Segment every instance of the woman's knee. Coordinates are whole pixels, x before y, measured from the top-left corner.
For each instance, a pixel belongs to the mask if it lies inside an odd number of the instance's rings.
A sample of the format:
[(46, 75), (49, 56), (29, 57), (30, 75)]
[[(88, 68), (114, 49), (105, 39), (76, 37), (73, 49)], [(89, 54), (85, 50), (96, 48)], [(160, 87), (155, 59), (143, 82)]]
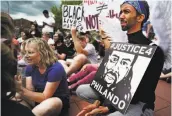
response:
[(33, 109), (32, 112), (36, 115), (41, 116), (56, 115), (60, 114), (61, 110), (63, 105), (61, 100), (59, 98), (55, 97), (51, 98), (50, 98), (42, 102)]

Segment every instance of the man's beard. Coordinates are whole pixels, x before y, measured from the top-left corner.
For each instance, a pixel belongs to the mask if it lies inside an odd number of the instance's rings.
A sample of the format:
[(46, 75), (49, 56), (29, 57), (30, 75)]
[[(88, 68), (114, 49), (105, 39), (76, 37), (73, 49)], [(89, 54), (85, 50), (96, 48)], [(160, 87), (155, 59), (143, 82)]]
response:
[[(121, 22), (121, 25), (122, 30), (125, 31), (129, 30), (130, 26), (129, 27), (128, 22), (122, 19), (120, 22)], [(124, 22), (125, 24), (126, 25), (122, 25)]]
[(125, 31), (129, 30), (130, 27), (126, 25), (127, 26), (120, 26), (122, 27), (122, 31)]

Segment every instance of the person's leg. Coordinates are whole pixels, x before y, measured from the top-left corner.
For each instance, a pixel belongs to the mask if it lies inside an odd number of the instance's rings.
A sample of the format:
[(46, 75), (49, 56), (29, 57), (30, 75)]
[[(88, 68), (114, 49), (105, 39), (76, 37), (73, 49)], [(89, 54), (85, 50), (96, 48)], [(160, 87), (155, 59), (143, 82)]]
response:
[[(68, 78), (68, 82), (72, 82), (78, 80), (85, 78), (86, 78), (86, 75), (87, 77), (90, 73), (90, 76), (93, 74), (91, 74), (93, 71), (97, 71), (98, 68), (94, 66), (91, 64), (85, 64), (88, 66), (83, 70), (82, 70), (77, 73), (72, 75)], [(90, 79), (91, 79), (91, 77), (89, 77), (87, 78)], [(88, 83), (90, 82), (86, 82), (86, 84)], [(84, 79), (84, 80), (85, 80), (86, 79)], [(83, 84), (84, 84), (84, 83), (83, 82)]]
[(127, 111), (126, 110), (126, 114), (123, 114), (118, 111), (117, 111), (113, 113), (108, 114), (107, 116), (153, 116), (153, 110), (149, 109), (145, 109), (145, 111), (142, 110), (145, 104), (145, 103), (140, 102), (136, 104), (130, 104), (130, 105)]
[(88, 73), (88, 71), (79, 71), (78, 73), (74, 74), (73, 74), (68, 78), (68, 82), (73, 82), (77, 80), (81, 79), (87, 75)]
[(100, 100), (99, 94), (90, 87), (90, 84), (83, 84), (85, 85), (81, 85), (77, 88), (76, 92), (77, 96), (91, 103), (94, 103), (95, 100)]
[(69, 67), (66, 72), (68, 76), (72, 74), (73, 73), (74, 73), (78, 70), (86, 63), (87, 63), (87, 57), (86, 56), (82, 54), (78, 54), (78, 55), (74, 57), (74, 60)]
[(84, 84), (88, 84), (91, 83), (95, 76), (97, 71), (93, 71), (90, 73), (82, 79), (77, 82), (78, 85)]
[(96, 71), (98, 70), (98, 66), (94, 66), (97, 64), (87, 64), (86, 70), (89, 72)]
[(90, 84), (94, 78), (97, 71), (93, 71), (86, 76), (80, 80), (73, 84), (69, 86), (69, 89), (73, 89), (78, 87), (79, 85), (86, 84)]
[(51, 97), (53, 98), (50, 98), (40, 103), (40, 104), (33, 108), (32, 112), (37, 116), (56, 116), (60, 114), (62, 107), (62, 102), (59, 98), (55, 97)]
[(91, 83), (94, 78), (95, 75), (97, 71), (93, 71), (86, 76), (80, 80), (73, 84), (69, 86), (69, 89), (73, 89), (78, 87), (78, 86), (83, 84), (87, 84)]

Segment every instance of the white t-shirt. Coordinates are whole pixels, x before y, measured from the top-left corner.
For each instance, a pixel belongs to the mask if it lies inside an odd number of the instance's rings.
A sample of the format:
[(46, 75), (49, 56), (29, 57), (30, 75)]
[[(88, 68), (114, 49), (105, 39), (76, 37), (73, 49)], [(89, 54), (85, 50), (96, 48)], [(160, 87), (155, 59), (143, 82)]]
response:
[[(45, 25), (43, 29), (42, 30), (43, 34), (45, 32), (53, 32), (54, 30), (54, 28), (47, 25)], [(55, 21), (53, 17), (47, 17), (49, 18), (45, 18), (43, 22), (48, 23), (46, 24), (52, 25), (54, 22), (55, 24)]]
[(97, 58), (97, 54), (95, 48), (92, 44), (88, 43), (87, 43), (86, 47), (83, 49), (86, 50), (88, 52), (88, 56), (87, 57), (91, 64), (97, 64), (98, 62)]

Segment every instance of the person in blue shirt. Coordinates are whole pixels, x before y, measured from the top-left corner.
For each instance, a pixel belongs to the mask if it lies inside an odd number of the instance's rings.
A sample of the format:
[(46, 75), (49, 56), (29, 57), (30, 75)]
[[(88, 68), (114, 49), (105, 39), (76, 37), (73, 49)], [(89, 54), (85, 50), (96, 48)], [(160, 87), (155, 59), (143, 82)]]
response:
[[(27, 61), (28, 65), (26, 68), (26, 74), (25, 72), (26, 80), (26, 88), (25, 88), (21, 86), (17, 87), (22, 91), (20, 93), (22, 97), (25, 97), (30, 100), (35, 102), (36, 106), (32, 109), (32, 111), (35, 115), (42, 116), (52, 116), (57, 115), (64, 110), (68, 108), (69, 108), (69, 92), (67, 82), (66, 74), (62, 65), (58, 62), (56, 57), (53, 51), (49, 46), (46, 41), (38, 38), (33, 38), (26, 40), (23, 45), (23, 52), (25, 56), (25, 60)], [(21, 82), (21, 80), (19, 77), (16, 79), (18, 83), (19, 86)]]

